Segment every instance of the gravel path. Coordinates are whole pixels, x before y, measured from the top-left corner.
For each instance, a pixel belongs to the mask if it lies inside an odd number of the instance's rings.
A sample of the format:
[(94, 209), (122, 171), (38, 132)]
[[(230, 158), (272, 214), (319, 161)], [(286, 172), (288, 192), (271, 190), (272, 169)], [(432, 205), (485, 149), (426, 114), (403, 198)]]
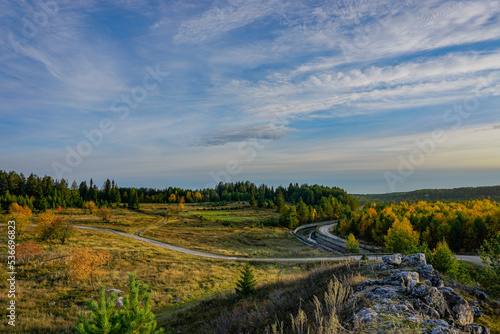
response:
[[(332, 261), (359, 260), (362, 255), (337, 256), (327, 257), (294, 258), (251, 258), (232, 256), (219, 255), (193, 250), (181, 247), (139, 236), (109, 229), (103, 228), (84, 226), (75, 226), (76, 228), (99, 231), (107, 232), (134, 239), (183, 253), (206, 258), (237, 261), (275, 262), (303, 262), (326, 261)], [(479, 256), (461, 255), (457, 255), (457, 259), (472, 262), (479, 265), (483, 265)], [(380, 260), (382, 256), (380, 255), (373, 254), (371, 255), (367, 255), (368, 259), (373, 260)]]

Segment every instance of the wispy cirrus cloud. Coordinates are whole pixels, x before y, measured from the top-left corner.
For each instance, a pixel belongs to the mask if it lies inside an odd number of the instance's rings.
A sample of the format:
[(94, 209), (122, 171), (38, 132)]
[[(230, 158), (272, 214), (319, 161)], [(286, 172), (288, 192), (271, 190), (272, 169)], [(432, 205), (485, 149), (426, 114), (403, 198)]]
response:
[(190, 19), (182, 23), (177, 34), (173, 39), (179, 43), (201, 43), (220, 36), (225, 33), (249, 24), (257, 20), (273, 14), (280, 10), (286, 4), (280, 0), (272, 0), (268, 1), (256, 0), (243, 1), (239, 0), (230, 0), (221, 7), (215, 6), (206, 11), (199, 17)]
[(294, 130), (283, 125), (265, 124), (263, 125), (233, 128), (228, 128), (211, 132), (206, 134), (201, 137), (194, 140), (191, 146), (221, 146), (228, 143), (235, 143), (253, 140), (277, 140), (283, 138), (284, 135)]

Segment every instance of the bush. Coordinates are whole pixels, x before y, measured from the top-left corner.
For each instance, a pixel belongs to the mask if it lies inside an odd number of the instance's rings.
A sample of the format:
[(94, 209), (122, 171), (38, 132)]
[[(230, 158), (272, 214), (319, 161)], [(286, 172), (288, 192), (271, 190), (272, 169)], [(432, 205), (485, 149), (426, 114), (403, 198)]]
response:
[(32, 260), (38, 257), (42, 254), (43, 250), (37, 243), (32, 240), (27, 240), (29, 241), (22, 242), (19, 244), (17, 246), (16, 254), (18, 259), (22, 262), (27, 264), (28, 263)]
[(98, 217), (103, 218), (101, 219), (107, 222), (111, 222), (110, 221), (113, 216), (113, 210), (105, 206), (100, 209), (99, 209), (97, 213)]

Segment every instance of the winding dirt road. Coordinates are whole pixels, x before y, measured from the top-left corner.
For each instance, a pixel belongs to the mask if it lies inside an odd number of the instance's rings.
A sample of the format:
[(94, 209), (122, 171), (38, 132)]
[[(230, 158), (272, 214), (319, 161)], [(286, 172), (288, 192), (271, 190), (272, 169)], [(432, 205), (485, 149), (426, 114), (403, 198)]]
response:
[(84, 226), (75, 226), (76, 228), (99, 231), (107, 232), (134, 239), (166, 248), (172, 250), (192, 255), (208, 258), (225, 260), (242, 261), (272, 262), (300, 262), (323, 261), (340, 261), (359, 258), (361, 256), (342, 256), (326, 257), (304, 258), (251, 258), (231, 256), (220, 255), (197, 251), (177, 246), (151, 239), (135, 235), (104, 228)]
[[(241, 261), (270, 262), (304, 262), (327, 261), (336, 261), (357, 260), (361, 259), (361, 255), (336, 256), (328, 257), (298, 258), (254, 258), (231, 256), (220, 255), (203, 252), (189, 249), (173, 245), (163, 242), (143, 237), (139, 235), (126, 233), (109, 229), (103, 228), (84, 226), (75, 226), (76, 228), (83, 229), (106, 232), (134, 239), (186, 254), (207, 258), (224, 260)], [(472, 262), (479, 265), (483, 265), (479, 256), (457, 255), (457, 259)], [(367, 255), (369, 260), (381, 260), (382, 255), (372, 254)]]

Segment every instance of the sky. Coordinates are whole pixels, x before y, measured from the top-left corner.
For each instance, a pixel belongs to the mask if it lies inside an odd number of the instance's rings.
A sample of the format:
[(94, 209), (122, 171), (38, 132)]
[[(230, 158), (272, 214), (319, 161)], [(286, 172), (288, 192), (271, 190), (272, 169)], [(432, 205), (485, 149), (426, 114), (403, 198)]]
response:
[(26, 0), (0, 2), (0, 169), (81, 181), (93, 178), (96, 184), (112, 178), (121, 186), (164, 188), (170, 186), (199, 189), (220, 183), (249, 180), (257, 184), (287, 185), (291, 182), (337, 186), (351, 193), (385, 193), (427, 188), (446, 188), (500, 184), (500, 0), (460, 1), (420, 0), (377, 1), (361, 0), (289, 1), (285, 0), (173, 1)]

